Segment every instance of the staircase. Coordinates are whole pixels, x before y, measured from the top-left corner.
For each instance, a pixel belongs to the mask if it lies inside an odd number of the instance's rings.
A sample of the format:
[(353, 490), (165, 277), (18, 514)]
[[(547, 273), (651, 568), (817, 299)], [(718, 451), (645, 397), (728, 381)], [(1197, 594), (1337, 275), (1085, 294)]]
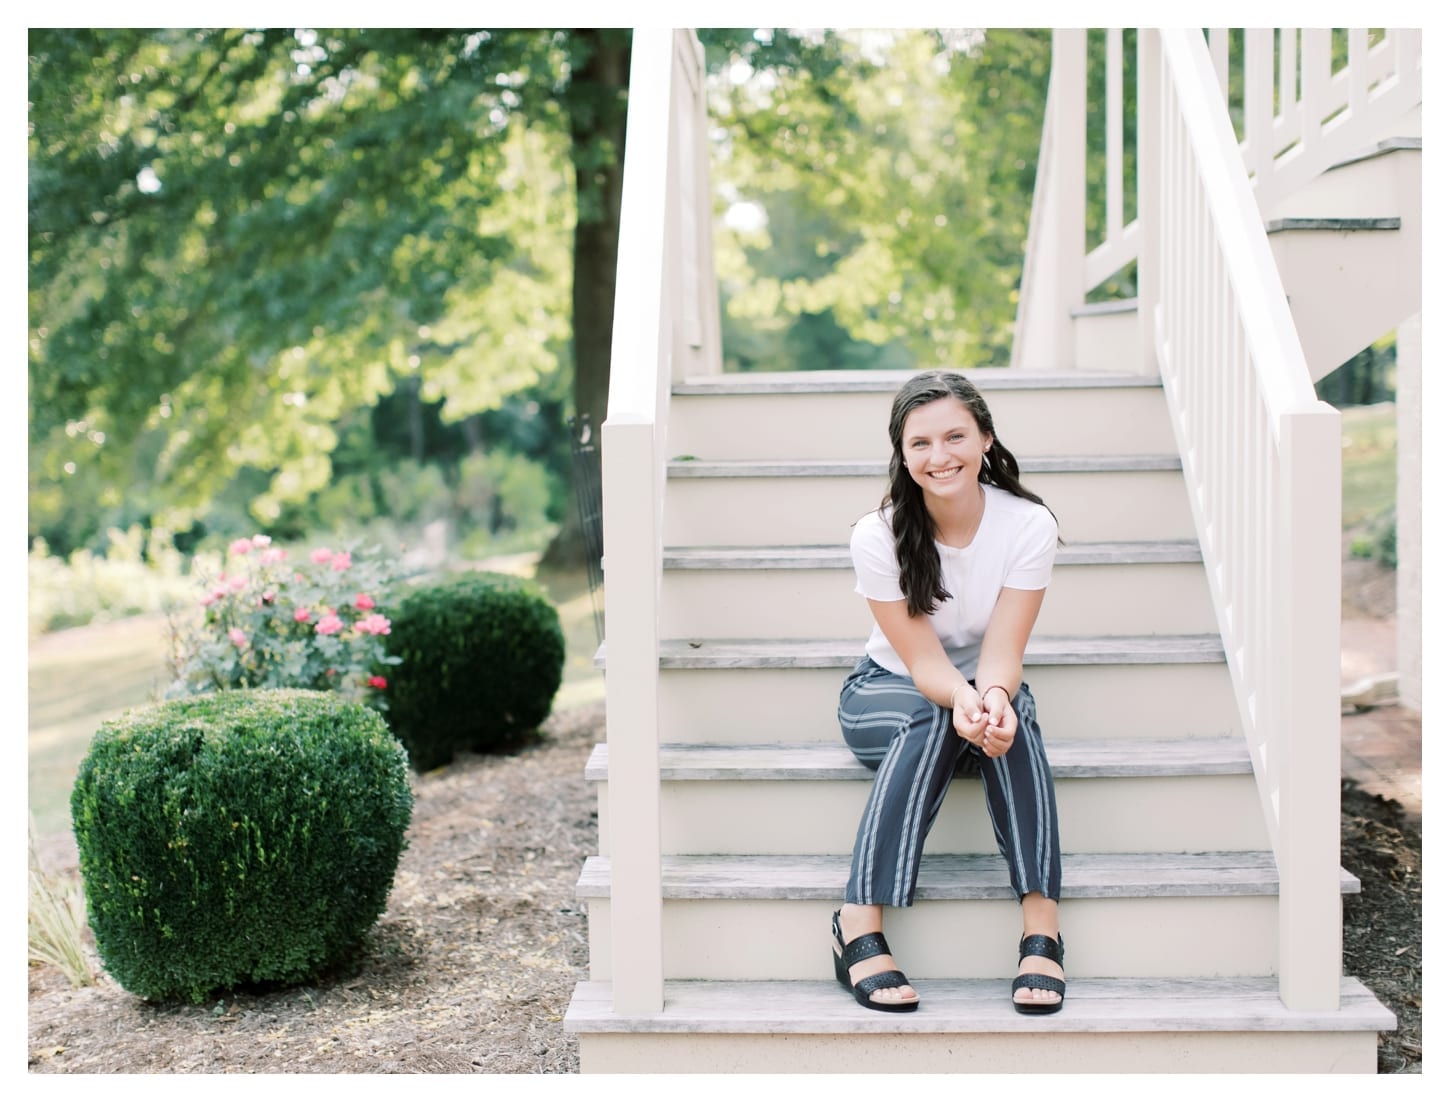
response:
[[(1161, 376), (1141, 371), (1143, 342), (1133, 306), (1080, 310), (1075, 361), (1056, 369), (986, 368), (972, 371), (1029, 486), (1055, 510), (1065, 542), (1025, 662), (1057, 782), (1064, 874), (1062, 910), (1070, 994), (1058, 1015), (1018, 1016), (1008, 1000), (1021, 922), (975, 778), (957, 779), (929, 839), (914, 908), (888, 911), (886, 933), (923, 1003), (915, 1014), (887, 1015), (861, 1009), (832, 978), (828, 932), (871, 778), (842, 745), (834, 714), (840, 684), (863, 650), (870, 614), (855, 593), (847, 547), (850, 523), (879, 503), (885, 484), (887, 409), (904, 373), (818, 371), (763, 375), (720, 375), (707, 337), (714, 286), (685, 282), (669, 265), (696, 227), (667, 219), (663, 237), (622, 256), (616, 365), (653, 357), (671, 368), (660, 383), (614, 380), (605, 438), (605, 508), (608, 741), (593, 750), (585, 775), (599, 786), (599, 854), (587, 860), (577, 888), (589, 911), (590, 977), (578, 985), (564, 1025), (578, 1036), (582, 1072), (1375, 1071), (1377, 1035), (1395, 1020), (1357, 979), (1333, 975), (1329, 999), (1284, 994), (1302, 896), (1280, 897), (1290, 852), (1278, 788), (1264, 796), (1280, 746), (1263, 744), (1239, 686), (1252, 678), (1237, 645), (1225, 647), (1225, 582), (1205, 566), (1202, 514), (1178, 444), (1185, 431)], [(700, 178), (660, 157), (624, 214), (626, 248), (632, 217), (691, 203)], [(698, 81), (676, 80), (673, 93), (639, 97), (673, 125), (700, 113)], [(689, 39), (675, 32), (673, 64), (689, 70)], [(1339, 870), (1338, 893), (1358, 891), (1356, 878)], [(651, 40), (637, 31), (637, 59)]]

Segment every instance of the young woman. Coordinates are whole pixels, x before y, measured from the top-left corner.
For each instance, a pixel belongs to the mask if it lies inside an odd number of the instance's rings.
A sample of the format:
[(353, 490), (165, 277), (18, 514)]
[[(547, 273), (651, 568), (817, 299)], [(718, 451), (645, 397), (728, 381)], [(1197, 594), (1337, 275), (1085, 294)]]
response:
[(995, 835), (1023, 912), (1023, 934), (1011, 1000), (1020, 1013), (1050, 1013), (1061, 1009), (1066, 990), (1058, 915), (1061, 868), (1054, 789), (1031, 694), (1021, 675), (1024, 649), (1044, 598), (1058, 543), (1054, 514), (1018, 481), (1018, 463), (996, 436), (990, 414), (978, 390), (959, 373), (929, 372), (909, 379), (894, 399), (890, 421), (889, 490), (880, 507), (857, 522), (850, 542), (858, 595), (865, 597), (876, 621), (864, 655), (843, 686), (838, 715), (846, 744), (876, 776), (859, 827), (843, 907), (832, 917), (833, 957), (837, 977), (864, 1007), (905, 1012), (918, 1006), (917, 994), (896, 966), (882, 932), (884, 906), (911, 906), (925, 840), (955, 772), (971, 765), (980, 770)]

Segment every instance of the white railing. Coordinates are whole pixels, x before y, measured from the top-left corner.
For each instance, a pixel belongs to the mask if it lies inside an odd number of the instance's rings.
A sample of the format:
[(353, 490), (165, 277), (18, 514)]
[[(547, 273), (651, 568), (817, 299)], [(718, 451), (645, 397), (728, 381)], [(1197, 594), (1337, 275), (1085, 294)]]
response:
[[(1332, 73), (1330, 29), (1267, 28), (1242, 30), (1243, 140), (1237, 144), (1249, 173), (1260, 216), (1265, 218), (1277, 202), (1338, 161), (1360, 152), (1421, 102), (1421, 31), (1390, 28), (1371, 46), (1367, 29), (1345, 30), (1348, 64)], [(1087, 34), (1083, 29), (1054, 30), (1052, 73), (1020, 295), (1012, 366), (1071, 368), (1071, 313), (1093, 289), (1138, 258), (1141, 267), (1143, 225), (1138, 217), (1125, 221), (1125, 197), (1131, 192), (1124, 149), (1123, 29), (1105, 30), (1104, 124), (1105, 200), (1102, 240), (1085, 253), (1079, 246), (1085, 238), (1084, 182), (1086, 178)], [(1208, 31), (1209, 49), (1222, 100), (1230, 90), (1230, 31), (1218, 28)], [(1143, 64), (1139, 57), (1139, 175), (1149, 168), (1144, 132)], [(1145, 342), (1145, 361), (1132, 366), (1152, 374), (1151, 349)]]
[(611, 871), (611, 966), (615, 1010), (632, 1014), (658, 1013), (663, 998), (658, 707), (658, 613), (662, 566), (663, 511), (670, 383), (681, 374), (720, 371), (719, 326), (713, 278), (702, 53), (692, 31), (636, 29), (633, 40), (608, 410), (602, 430), (602, 471), (606, 645), (606, 736), (610, 749), (608, 804)]
[[(1363, 28), (1345, 30), (1348, 61), (1338, 72), (1331, 72), (1332, 32), (1327, 28), (1244, 29), (1243, 34), (1243, 139), (1239, 145), (1252, 180), (1258, 208), (1265, 217), (1275, 203), (1348, 154), (1372, 143), (1382, 132), (1386, 123), (1393, 123), (1421, 102), (1421, 32), (1416, 29), (1390, 29), (1371, 46), (1369, 31)], [(1230, 45), (1228, 30), (1215, 28), (1209, 35), (1210, 52), (1221, 93), (1228, 96)]]
[(1162, 53), (1148, 82), (1154, 96), (1156, 191), (1144, 198), (1158, 233), (1152, 332), (1240, 713), (1280, 874), (1280, 997), (1293, 1009), (1337, 1008), (1341, 960), (1339, 884), (1339, 760), (1340, 444), (1338, 412), (1316, 399), (1276, 267), (1201, 33), (1177, 29), (1149, 37), (1146, 54)]

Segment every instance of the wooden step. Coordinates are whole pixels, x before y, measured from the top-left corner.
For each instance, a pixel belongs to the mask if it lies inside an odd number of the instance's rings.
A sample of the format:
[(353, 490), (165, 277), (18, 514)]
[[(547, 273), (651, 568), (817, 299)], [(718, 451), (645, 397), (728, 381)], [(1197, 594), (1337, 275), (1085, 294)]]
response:
[[(1024, 669), (1047, 737), (1191, 737), (1233, 734), (1241, 729), (1219, 637), (1206, 636), (1080, 637), (1038, 637), (1028, 643)], [(746, 640), (672, 639), (663, 641), (659, 693), (661, 731), (688, 732), (691, 742), (732, 743), (839, 741), (836, 710), (842, 680), (864, 652), (865, 637), (843, 640)], [(605, 668), (608, 639), (596, 652), (595, 666)]]
[[(1265, 850), (1191, 853), (1088, 853), (1063, 855), (1063, 901), (1097, 898), (1276, 895), (1279, 879), (1273, 855)], [(668, 900), (709, 899), (736, 900), (819, 900), (838, 903), (848, 875), (850, 854), (732, 855), (666, 855), (661, 864), (663, 897)], [(1016, 902), (1003, 860), (996, 854), (928, 854), (922, 859), (916, 901), (1005, 899)], [(587, 857), (575, 894), (582, 899), (609, 898), (610, 859), (606, 856)], [(1341, 893), (1357, 895), (1360, 885), (1356, 876), (1341, 868)]]
[[(888, 420), (892, 396), (915, 371), (825, 371), (778, 373), (735, 373), (687, 380), (673, 386), (668, 454), (706, 459), (831, 458), (881, 458), (889, 453)], [(1118, 452), (1160, 453), (1175, 450), (1160, 379), (1141, 376), (1079, 372), (1038, 373), (1001, 368), (977, 368), (962, 372), (985, 394), (999, 438), (1020, 459), (1033, 455)], [(802, 424), (812, 424), (814, 432), (800, 432)]]
[[(1244, 741), (1234, 737), (1194, 739), (1070, 739), (1044, 740), (1055, 778), (1166, 777), (1250, 774), (1253, 768)], [(728, 746), (672, 743), (659, 746), (660, 777), (665, 781), (816, 781), (871, 780), (872, 772), (858, 762), (846, 746), (816, 743), (740, 745)], [(599, 782), (608, 781), (608, 744), (595, 745), (585, 767), (585, 780)]]
[[(847, 546), (820, 547), (705, 547), (667, 548), (660, 628), (665, 635), (731, 637), (797, 635), (804, 622), (820, 633), (868, 635), (873, 622), (865, 601), (853, 595), (854, 578)], [(1201, 634), (1218, 628), (1197, 542), (1193, 541), (1126, 542), (1065, 545), (1059, 549), (1052, 584), (1037, 622), (1038, 632), (1065, 634), (1091, 633), (1107, 623), (1125, 634)]]
[[(1057, 739), (1046, 744), (1055, 779), (1060, 831), (1066, 853), (1255, 849), (1269, 846), (1247, 750), (1240, 738), (1141, 740)], [(667, 854), (809, 854), (850, 852), (872, 775), (838, 742), (753, 746), (661, 746), (661, 849)], [(927, 842), (928, 853), (996, 853), (996, 845), (978, 777), (961, 777), (949, 790)], [(599, 784), (599, 854), (611, 853), (612, 821), (607, 794), (607, 746), (599, 745), (589, 759), (585, 777)]]
[[(663, 542), (670, 546), (708, 545), (837, 544), (848, 541), (851, 523), (879, 505), (886, 488), (886, 461), (865, 459), (674, 461), (668, 464)], [(1172, 454), (1022, 458), (1022, 483), (1043, 498), (1058, 518), (1061, 537), (1066, 541), (1147, 540), (1186, 540), (1196, 538), (1179, 458)]]
[[(851, 669), (864, 653), (864, 638), (843, 639), (757, 639), (725, 640), (663, 639), (660, 645), (660, 667), (666, 669), (747, 668), (751, 667)], [(1215, 663), (1224, 661), (1222, 642), (1217, 635), (1132, 636), (1124, 635), (1064, 636), (1034, 635), (1024, 649), (1024, 667), (1068, 665), (1139, 665)], [(607, 669), (607, 639), (596, 654), (596, 665)]]
[(1395, 1028), (1395, 1019), (1358, 980), (1343, 980), (1337, 1011), (1290, 1011), (1283, 1006), (1273, 977), (1155, 980), (1132, 978), (1070, 979), (1067, 1003), (1058, 1014), (1030, 1016), (1013, 1012), (1001, 981), (962, 979), (924, 980), (920, 985), (922, 1008), (906, 1015), (867, 1011), (834, 981), (666, 982), (663, 1008), (656, 1014), (616, 1014), (608, 982), (583, 982), (577, 986), (563, 1025), (580, 1039), (581, 1072), (838, 1073), (845, 1069), (883, 1073), (1144, 1072), (1176, 1073), (1376, 1071), (1377, 1032)]
[[(1186, 976), (1271, 974), (1277, 969), (1278, 877), (1270, 853), (1252, 851), (1190, 854), (1064, 854), (1062, 917), (1072, 975)], [(803, 979), (828, 977), (831, 970), (823, 941), (831, 910), (840, 904), (848, 873), (849, 855), (755, 855), (666, 856), (661, 862), (664, 972), (671, 979)], [(920, 978), (1011, 976), (1017, 964), (1013, 950), (1021, 931), (1021, 913), (1000, 855), (929, 854), (923, 858), (914, 906), (887, 913), (887, 931), (902, 969)], [(577, 894), (588, 903), (591, 945), (606, 946), (611, 938), (610, 858), (590, 857), (578, 882)], [(608, 979), (607, 953), (600, 956), (591, 978)], [(1342, 890), (1358, 891), (1358, 881), (1344, 872)]]

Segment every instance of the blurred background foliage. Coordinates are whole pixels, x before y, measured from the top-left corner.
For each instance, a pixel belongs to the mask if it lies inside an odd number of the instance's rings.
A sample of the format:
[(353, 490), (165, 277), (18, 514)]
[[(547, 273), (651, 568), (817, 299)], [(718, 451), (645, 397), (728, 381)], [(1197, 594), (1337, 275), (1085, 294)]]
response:
[[(33, 559), (113, 556), (158, 566), (260, 529), (295, 542), (323, 533), (415, 548), (442, 531), (449, 556), (465, 559), (549, 547), (561, 563), (582, 562), (571, 478), (570, 417), (604, 420), (629, 52), (628, 30), (171, 30), (67, 29), (29, 31), (29, 532)], [(1008, 363), (1050, 65), (1050, 30), (808, 31), (704, 28), (724, 353), (727, 371), (965, 367)], [(1393, 348), (1367, 351), (1358, 369), (1326, 383), (1341, 399), (1377, 401), (1392, 393)], [(1102, 227), (1101, 82), (1089, 84), (1089, 238)], [(1130, 270), (1099, 289), (1098, 298), (1134, 294)], [(1123, 57), (1131, 95), (1132, 32)], [(1131, 106), (1123, 128), (1133, 160)]]

